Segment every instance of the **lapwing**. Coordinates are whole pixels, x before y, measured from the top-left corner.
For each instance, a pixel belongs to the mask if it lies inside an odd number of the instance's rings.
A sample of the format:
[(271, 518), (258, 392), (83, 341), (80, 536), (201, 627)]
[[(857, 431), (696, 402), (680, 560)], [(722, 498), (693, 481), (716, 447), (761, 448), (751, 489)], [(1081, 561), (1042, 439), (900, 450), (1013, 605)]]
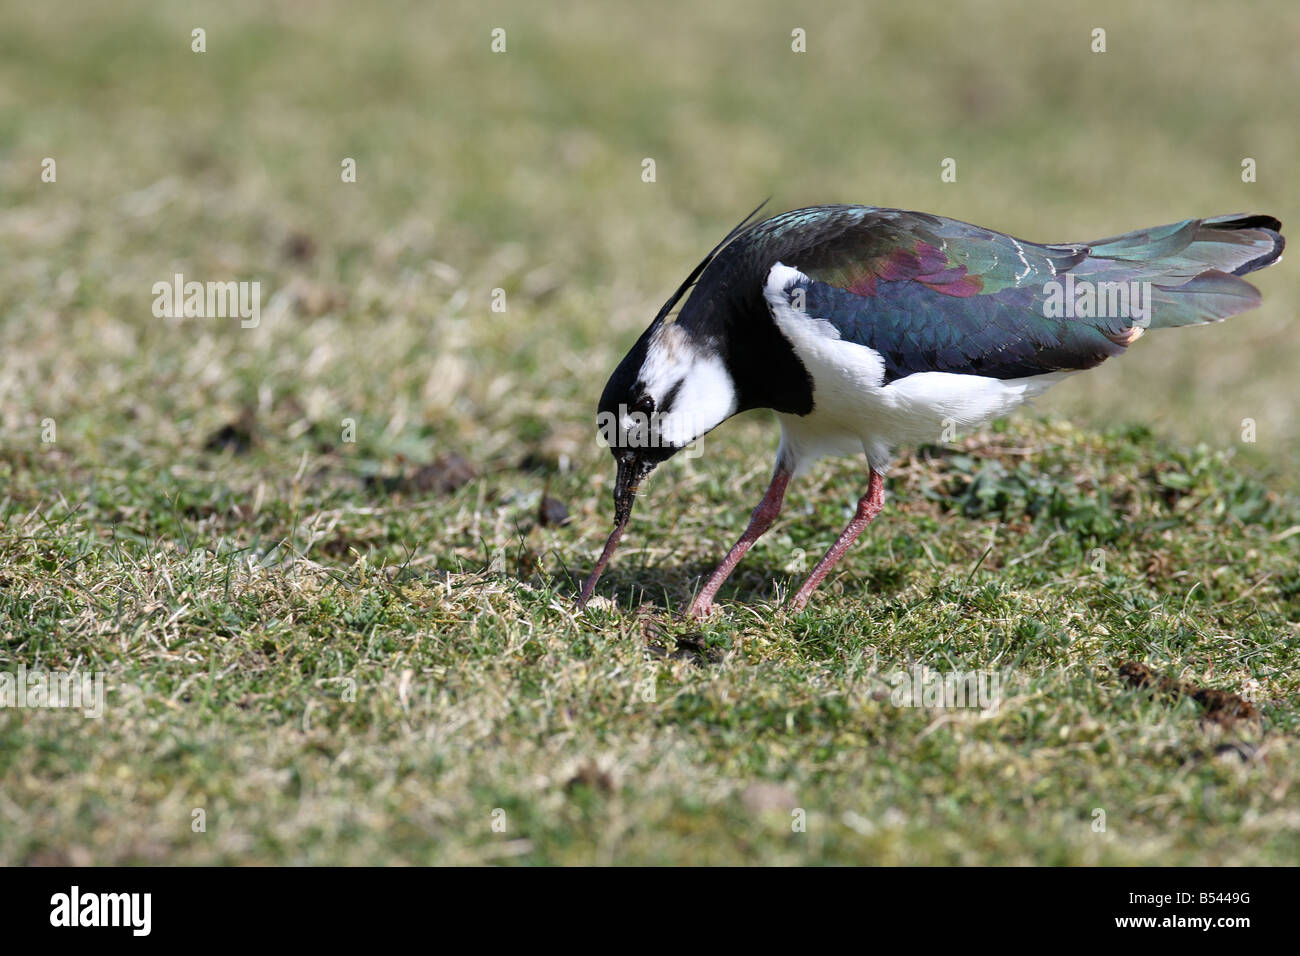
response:
[(714, 248), (672, 295), (612, 374), (599, 402), (597, 423), (616, 460), (614, 528), (577, 602), (584, 607), (627, 526), (639, 485), (655, 467), (731, 417), (751, 409), (773, 409), (782, 429), (774, 474), (744, 533), (695, 596), (687, 613), (708, 615), (719, 589), (749, 548), (777, 519), (790, 480), (823, 456), (865, 454), (866, 487), (852, 519), (789, 601), (802, 610), (811, 594), (884, 506), (884, 476), (898, 447), (937, 441), (946, 430), (975, 428), (1007, 413), (1065, 378), (1123, 352), (1148, 330), (1216, 322), (1259, 305), (1260, 293), (1240, 277), (1277, 261), (1285, 247), (1278, 220), (1267, 215), (1231, 215), (1184, 221), (1090, 242), (1038, 244), (938, 215), (855, 205), (823, 205), (789, 211), (755, 223), (761, 205)]

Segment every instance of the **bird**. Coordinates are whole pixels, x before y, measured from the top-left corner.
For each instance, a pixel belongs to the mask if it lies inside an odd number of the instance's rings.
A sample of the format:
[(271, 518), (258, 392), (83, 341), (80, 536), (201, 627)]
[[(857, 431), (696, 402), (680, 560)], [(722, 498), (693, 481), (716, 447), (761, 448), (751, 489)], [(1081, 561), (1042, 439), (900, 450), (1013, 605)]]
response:
[(699, 618), (712, 612), (719, 589), (749, 549), (779, 516), (789, 482), (825, 456), (865, 455), (866, 487), (848, 524), (788, 602), (802, 611), (813, 592), (884, 507), (884, 478), (899, 447), (936, 441), (946, 431), (976, 428), (1040, 395), (1052, 385), (1126, 351), (1149, 331), (1219, 321), (1260, 305), (1260, 291), (1240, 277), (1278, 261), (1285, 245), (1278, 219), (1264, 214), (1238, 214), (1183, 221), (1088, 242), (1036, 243), (942, 216), (890, 208), (837, 204), (800, 208), (757, 221), (764, 202), (725, 236), (678, 287), (612, 373), (597, 405), (597, 425), (616, 462), (613, 529), (576, 603), (585, 608), (627, 525), (640, 485), (656, 467), (736, 414), (753, 409), (773, 410), (782, 430), (772, 478), (745, 531), (693, 597), (686, 614)]

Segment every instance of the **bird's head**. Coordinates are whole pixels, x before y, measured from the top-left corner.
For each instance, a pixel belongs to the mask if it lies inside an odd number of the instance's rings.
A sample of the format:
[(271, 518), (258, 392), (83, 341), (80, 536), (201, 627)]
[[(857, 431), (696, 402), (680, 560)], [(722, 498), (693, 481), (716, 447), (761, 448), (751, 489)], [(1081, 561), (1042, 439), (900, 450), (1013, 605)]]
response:
[(708, 340), (697, 340), (677, 324), (659, 319), (650, 327), (616, 369), (606, 385), (598, 407), (597, 424), (601, 439), (609, 447), (617, 466), (614, 490), (614, 529), (578, 603), (585, 604), (628, 523), (640, 482), (655, 468), (737, 411), (736, 389), (721, 355)]
[[(599, 401), (597, 423), (600, 434), (615, 458), (617, 469), (614, 491), (614, 526), (601, 555), (578, 600), (579, 608), (587, 603), (628, 522), (639, 484), (657, 465), (688, 446), (739, 410), (738, 391), (717, 335), (678, 321), (672, 312), (726, 245), (741, 234), (760, 208), (761, 204), (723, 239), (694, 269), (659, 311), (654, 320), (612, 374)], [(696, 305), (696, 295), (689, 304)]]

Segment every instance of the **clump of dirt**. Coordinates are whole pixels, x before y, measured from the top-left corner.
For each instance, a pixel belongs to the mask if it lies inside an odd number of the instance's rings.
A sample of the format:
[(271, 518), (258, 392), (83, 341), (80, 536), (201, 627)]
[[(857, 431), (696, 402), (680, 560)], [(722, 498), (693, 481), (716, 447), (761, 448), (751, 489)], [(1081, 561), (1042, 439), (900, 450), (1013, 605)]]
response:
[(412, 490), (423, 492), (433, 491), (444, 494), (450, 494), (471, 481), (476, 477), (476, 471), (469, 461), (459, 454), (451, 453), (438, 456), (432, 463), (422, 466), (411, 476), (410, 483)]
[(1149, 688), (1163, 696), (1175, 700), (1181, 697), (1190, 697), (1205, 710), (1204, 719), (1227, 726), (1238, 720), (1255, 720), (1259, 715), (1256, 708), (1237, 694), (1180, 681), (1170, 677), (1158, 674), (1145, 664), (1134, 661), (1125, 661), (1118, 668), (1118, 675), (1134, 687)]
[(425, 494), (431, 492), (444, 495), (451, 494), (477, 477), (477, 472), (468, 459), (457, 453), (448, 453), (439, 456), (432, 462), (408, 472), (403, 467), (403, 473), (396, 476), (367, 476), (366, 485), (369, 490), (387, 494)]
[(650, 652), (656, 656), (662, 657), (667, 655), (667, 645), (672, 639), (669, 633), (669, 629), (661, 618), (663, 613), (652, 605), (642, 604), (635, 611), (634, 628), (647, 645)]
[(1168, 554), (1161, 551), (1157, 551), (1150, 554), (1144, 570), (1145, 575), (1148, 581), (1153, 587), (1158, 585), (1164, 580), (1170, 577), (1174, 569), (1174, 564)]
[(685, 660), (700, 667), (721, 663), (727, 655), (724, 648), (708, 645), (701, 632), (675, 633), (681, 627), (675, 622), (664, 621), (664, 611), (647, 604), (637, 608), (633, 633), (639, 633), (646, 646), (647, 653), (655, 658), (673, 660)]
[(571, 519), (569, 511), (562, 502), (548, 495), (543, 495), (540, 501), (537, 516), (538, 525), (542, 527), (558, 527), (567, 524)]
[(237, 418), (226, 424), (208, 437), (204, 444), (204, 449), (213, 452), (223, 452), (228, 450), (238, 455), (247, 454), (258, 441), (255, 410), (251, 407), (244, 407)]
[(553, 457), (542, 452), (534, 450), (526, 453), (520, 460), (517, 466), (518, 470), (525, 473), (548, 473), (558, 471), (559, 467), (558, 461)]
[(572, 794), (580, 788), (584, 788), (595, 793), (610, 794), (614, 792), (615, 786), (611, 775), (592, 761), (589, 760), (577, 769), (573, 777), (569, 779), (565, 785), (566, 793)]
[(312, 236), (304, 232), (294, 230), (285, 237), (281, 247), (282, 255), (289, 261), (301, 263), (311, 262), (315, 255), (318, 247)]
[(676, 638), (676, 650), (668, 656), (671, 658), (687, 660), (701, 667), (720, 663), (725, 659), (726, 653), (725, 649), (707, 644), (702, 634), (691, 634), (682, 636)]

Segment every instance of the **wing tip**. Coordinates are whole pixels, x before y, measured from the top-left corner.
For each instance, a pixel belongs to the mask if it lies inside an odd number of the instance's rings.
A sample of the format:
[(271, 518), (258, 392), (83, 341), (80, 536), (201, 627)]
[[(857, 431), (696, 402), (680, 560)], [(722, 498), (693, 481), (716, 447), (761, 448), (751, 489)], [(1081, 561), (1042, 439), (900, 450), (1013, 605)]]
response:
[(1234, 214), (1211, 218), (1203, 221), (1204, 226), (1220, 231), (1237, 232), (1252, 231), (1262, 233), (1271, 241), (1270, 247), (1257, 256), (1232, 270), (1232, 275), (1241, 276), (1263, 268), (1279, 260), (1285, 248), (1285, 239), (1281, 233), (1282, 225), (1278, 218), (1265, 214)]

